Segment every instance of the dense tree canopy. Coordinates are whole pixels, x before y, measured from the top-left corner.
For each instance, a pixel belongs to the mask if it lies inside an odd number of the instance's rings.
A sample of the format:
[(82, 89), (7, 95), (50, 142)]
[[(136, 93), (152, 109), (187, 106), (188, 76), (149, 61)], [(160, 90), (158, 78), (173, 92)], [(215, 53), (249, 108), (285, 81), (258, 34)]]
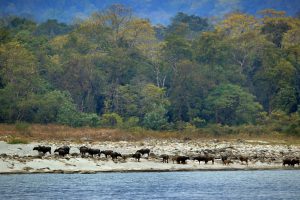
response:
[(183, 13), (179, 13), (173, 17), (169, 26), (153, 26), (148, 20), (135, 17), (131, 9), (120, 5), (113, 5), (107, 9), (97, 12), (84, 21), (79, 21), (72, 25), (64, 24), (52, 19), (40, 24), (25, 18), (13, 17), (1, 18), (0, 26), (0, 122), (8, 122), (25, 121), (35, 123), (57, 123), (75, 126), (95, 126), (120, 127), (141, 126), (152, 130), (177, 129), (181, 123), (188, 123), (200, 127), (212, 124), (233, 125), (262, 123), (262, 115), (266, 119), (278, 112), (293, 116), (298, 115), (300, 107), (300, 19), (286, 16), (282, 11), (266, 10), (261, 12), (261, 18), (238, 12), (230, 14), (216, 24), (211, 24), (209, 19)]

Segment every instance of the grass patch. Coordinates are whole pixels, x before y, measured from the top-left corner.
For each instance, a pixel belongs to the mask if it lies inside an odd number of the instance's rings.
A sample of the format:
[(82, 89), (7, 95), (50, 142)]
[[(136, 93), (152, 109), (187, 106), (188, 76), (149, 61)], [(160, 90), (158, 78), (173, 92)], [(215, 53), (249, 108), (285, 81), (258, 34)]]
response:
[(30, 124), (28, 123), (22, 122), (18, 122), (15, 124), (15, 128), (18, 133), (26, 135), (30, 135)]
[(12, 137), (13, 138), (9, 138), (7, 141), (8, 144), (27, 144), (30, 142), (28, 140), (24, 138)]

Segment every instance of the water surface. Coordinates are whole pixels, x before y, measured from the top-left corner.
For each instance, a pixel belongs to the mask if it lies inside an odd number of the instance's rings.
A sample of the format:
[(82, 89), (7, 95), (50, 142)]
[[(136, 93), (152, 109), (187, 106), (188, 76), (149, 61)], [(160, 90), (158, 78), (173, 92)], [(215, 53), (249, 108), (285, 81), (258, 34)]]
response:
[(88, 174), (35, 174), (13, 175), (0, 175), (0, 199), (107, 199), (192, 199), (300, 199), (300, 170), (275, 170), (273, 171), (215, 171), (193, 172), (165, 172), (161, 173), (157, 172), (137, 173), (110, 173)]

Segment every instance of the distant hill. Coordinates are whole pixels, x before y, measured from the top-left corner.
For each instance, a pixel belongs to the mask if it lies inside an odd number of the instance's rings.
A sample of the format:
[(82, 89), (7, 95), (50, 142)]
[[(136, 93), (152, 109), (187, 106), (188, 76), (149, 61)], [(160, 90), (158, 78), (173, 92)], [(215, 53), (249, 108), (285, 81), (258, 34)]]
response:
[(239, 10), (247, 13), (254, 14), (258, 11), (263, 9), (270, 8), (286, 11), (288, 15), (294, 15), (300, 11), (300, 0), (0, 0), (0, 12), (2, 16), (11, 15), (25, 16), (26, 17), (32, 18), (39, 22), (45, 21), (47, 19), (57, 19), (60, 21), (70, 23), (76, 18), (87, 18), (91, 13), (105, 8), (112, 4), (116, 4), (117, 3), (126, 5), (132, 8), (135, 14), (139, 16), (139, 17), (148, 18), (155, 24), (168, 24), (171, 17), (175, 15), (179, 11), (206, 17), (216, 16), (220, 17), (229, 12)]

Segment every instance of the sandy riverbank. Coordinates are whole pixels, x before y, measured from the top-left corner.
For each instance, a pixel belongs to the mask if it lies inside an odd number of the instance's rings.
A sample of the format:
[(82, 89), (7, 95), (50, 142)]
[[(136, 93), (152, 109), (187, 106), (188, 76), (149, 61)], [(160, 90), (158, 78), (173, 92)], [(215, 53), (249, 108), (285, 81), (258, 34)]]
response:
[[(109, 172), (155, 171), (186, 171), (209, 170), (243, 170), (300, 169), (298, 165), (295, 168), (282, 166), (282, 159), (287, 156), (300, 157), (300, 146), (279, 144), (273, 145), (263, 141), (237, 141), (233, 142), (223, 141), (177, 141), (147, 140), (149, 141), (131, 142), (122, 141), (118, 142), (108, 142), (79, 144), (64, 142), (52, 142), (21, 144), (15, 144), (13, 145), (0, 141), (0, 174), (19, 173), (86, 173)], [(152, 153), (149, 157), (145, 156), (137, 163), (132, 157), (125, 160), (121, 158), (115, 161), (103, 156), (93, 158), (89, 157), (83, 158), (79, 155), (79, 147), (83, 145), (104, 150), (111, 150), (119, 152), (122, 154), (132, 154), (137, 150), (143, 148), (150, 148)], [(180, 155), (186, 155), (191, 157), (202, 153), (200, 152), (207, 152), (215, 156), (216, 159), (213, 165), (210, 161), (207, 165), (203, 163), (199, 164), (198, 161), (188, 160), (186, 164), (175, 164), (170, 158), (169, 163), (163, 163), (159, 156), (162, 154), (167, 154), (171, 156)], [(51, 146), (53, 152), (55, 148), (64, 145), (69, 145), (71, 148), (70, 155), (63, 158), (53, 154), (40, 155), (31, 149), (39, 144)], [(227, 166), (223, 165), (220, 159), (220, 155), (226, 153), (234, 163)], [(248, 164), (242, 163), (236, 158), (241, 155), (249, 156), (251, 159)]]

